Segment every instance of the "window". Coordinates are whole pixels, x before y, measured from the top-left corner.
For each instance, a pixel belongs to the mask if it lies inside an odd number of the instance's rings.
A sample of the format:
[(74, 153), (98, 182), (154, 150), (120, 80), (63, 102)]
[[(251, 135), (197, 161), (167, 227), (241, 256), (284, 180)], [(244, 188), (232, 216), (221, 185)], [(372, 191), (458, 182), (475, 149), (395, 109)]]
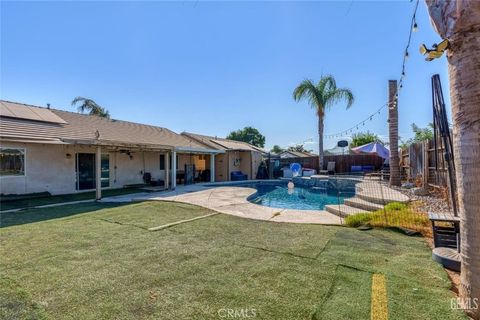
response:
[(160, 168), (158, 169), (162, 170), (165, 170), (165, 154), (160, 154)]
[(25, 175), (25, 149), (4, 148), (0, 148), (0, 176), (20, 176)]

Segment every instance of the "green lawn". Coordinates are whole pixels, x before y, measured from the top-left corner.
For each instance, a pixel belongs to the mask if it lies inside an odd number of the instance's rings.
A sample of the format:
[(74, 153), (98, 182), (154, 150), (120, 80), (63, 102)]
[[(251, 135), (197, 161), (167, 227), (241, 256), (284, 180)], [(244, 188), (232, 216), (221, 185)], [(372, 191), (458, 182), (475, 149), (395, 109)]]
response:
[(209, 210), (185, 204), (146, 202), (133, 204), (102, 204), (90, 203), (1, 214), (0, 247), (0, 319), (220, 319), (228, 309), (255, 311), (256, 319), (370, 319), (372, 272), (386, 275), (389, 319), (465, 319), (462, 313), (450, 309), (450, 284), (443, 269), (431, 260), (431, 252), (421, 238), (413, 238), (388, 230), (361, 231), (344, 227), (274, 223), (250, 220), (221, 214), (150, 233), (147, 228), (208, 214)]
[[(88, 191), (79, 193), (59, 195), (38, 194), (34, 194), (22, 196), (2, 196), (0, 203), (0, 210), (8, 210), (22, 208), (27, 208), (37, 206), (47, 205), (59, 203), (68, 202), (87, 200), (94, 200), (96, 195), (95, 191)], [(112, 189), (102, 190), (102, 196), (105, 197), (115, 196), (134, 193), (147, 192), (139, 188), (119, 188), (117, 189)], [(9, 199), (15, 199), (13, 201)]]

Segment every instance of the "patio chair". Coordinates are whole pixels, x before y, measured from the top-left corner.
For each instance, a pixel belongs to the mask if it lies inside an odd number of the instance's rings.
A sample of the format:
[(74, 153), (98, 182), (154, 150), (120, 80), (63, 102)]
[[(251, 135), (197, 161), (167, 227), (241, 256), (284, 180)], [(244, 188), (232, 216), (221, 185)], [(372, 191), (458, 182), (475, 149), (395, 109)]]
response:
[(351, 166), (351, 168), (350, 173), (355, 174), (363, 174), (362, 166), (358, 166), (355, 165)]
[(249, 179), (247, 174), (244, 174), (240, 171), (235, 171), (231, 172), (231, 181), (240, 181)]
[(375, 166), (371, 165), (364, 165), (366, 166), (362, 166), (362, 170), (366, 173), (369, 173), (375, 171)]
[(327, 164), (327, 169), (325, 170), (319, 170), (319, 174), (335, 174), (335, 166), (336, 162), (334, 161), (329, 161)]

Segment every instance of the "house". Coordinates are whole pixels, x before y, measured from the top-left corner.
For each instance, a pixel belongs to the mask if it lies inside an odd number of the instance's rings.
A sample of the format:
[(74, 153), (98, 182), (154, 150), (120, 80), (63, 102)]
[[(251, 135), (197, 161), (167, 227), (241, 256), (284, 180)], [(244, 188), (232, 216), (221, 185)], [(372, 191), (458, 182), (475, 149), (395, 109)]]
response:
[[(0, 191), (1, 195), (47, 192), (54, 194), (64, 194), (92, 190), (97, 190), (97, 198), (101, 198), (101, 188), (115, 188), (155, 181), (167, 188), (176, 188), (177, 181), (184, 183), (191, 174), (196, 178), (215, 182), (217, 158), (225, 154), (225, 149), (217, 147), (211, 147), (185, 135), (181, 135), (165, 128), (75, 113), (0, 100)], [(241, 168), (250, 168), (250, 164), (245, 160)]]
[(231, 172), (240, 171), (247, 175), (248, 179), (255, 179), (261, 162), (265, 153), (262, 149), (245, 142), (197, 134), (186, 132), (182, 132), (181, 135), (202, 144), (211, 149), (223, 151), (215, 157), (215, 181), (231, 181)]
[(341, 147), (336, 146), (330, 149), (324, 150), (324, 156), (328, 156), (345, 155), (351, 155), (356, 154), (348, 147), (343, 148)]
[(281, 152), (277, 155), (282, 159), (287, 158), (301, 158), (318, 157), (318, 155), (305, 151), (301, 152), (299, 151), (295, 151), (285, 150)]

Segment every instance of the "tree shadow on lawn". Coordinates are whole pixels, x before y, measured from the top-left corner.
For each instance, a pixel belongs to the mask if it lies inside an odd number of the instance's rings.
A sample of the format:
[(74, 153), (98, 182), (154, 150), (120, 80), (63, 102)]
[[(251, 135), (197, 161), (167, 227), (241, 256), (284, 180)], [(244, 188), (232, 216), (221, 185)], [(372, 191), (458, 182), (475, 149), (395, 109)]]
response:
[(42, 208), (35, 208), (12, 212), (0, 213), (0, 228), (26, 224), (62, 218), (87, 213), (91, 213), (95, 211), (111, 208), (114, 208), (132, 204), (130, 203), (105, 203), (90, 202), (86, 203), (82, 203), (52, 207)]

